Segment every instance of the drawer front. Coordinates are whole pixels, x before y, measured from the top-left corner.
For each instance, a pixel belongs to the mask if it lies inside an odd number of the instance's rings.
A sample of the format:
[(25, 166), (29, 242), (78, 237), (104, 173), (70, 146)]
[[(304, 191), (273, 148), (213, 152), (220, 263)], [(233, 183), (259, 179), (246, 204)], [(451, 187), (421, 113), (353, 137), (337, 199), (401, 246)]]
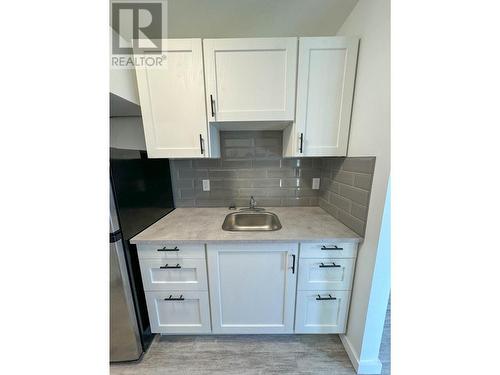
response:
[(140, 266), (144, 289), (146, 291), (156, 291), (175, 290), (179, 291), (192, 290), (207, 290), (207, 282), (206, 263), (205, 259), (140, 259)]
[(169, 292), (146, 292), (146, 299), (152, 334), (153, 333), (181, 334), (186, 333), (210, 333), (211, 329), (209, 308), (208, 291), (202, 291), (198, 292), (190, 291), (185, 292), (175, 291)]
[(295, 333), (345, 333), (350, 294), (350, 291), (298, 291), (297, 296), (295, 326)]
[(299, 260), (299, 273), (298, 290), (350, 290), (352, 281), (354, 264), (355, 258), (348, 259), (328, 258), (312, 259), (304, 258)]
[(357, 247), (357, 243), (336, 242), (338, 243), (300, 243), (300, 258), (352, 258), (356, 257)]
[(170, 244), (166, 245), (138, 245), (138, 255), (139, 259), (176, 258), (196, 258), (205, 259), (205, 248), (204, 244), (176, 244)]

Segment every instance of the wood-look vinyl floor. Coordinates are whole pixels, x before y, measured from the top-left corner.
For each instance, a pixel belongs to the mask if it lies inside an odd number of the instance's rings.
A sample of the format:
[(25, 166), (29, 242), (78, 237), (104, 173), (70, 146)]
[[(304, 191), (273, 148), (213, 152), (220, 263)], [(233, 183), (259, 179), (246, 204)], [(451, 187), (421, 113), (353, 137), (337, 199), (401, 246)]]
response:
[(353, 375), (355, 372), (338, 336), (333, 335), (207, 335), (205, 336), (158, 336), (144, 357), (139, 363), (129, 364), (117, 364), (111, 365), (110, 374), (115, 375), (127, 375), (131, 374), (144, 375), (175, 374), (184, 375), (218, 374), (223, 375), (233, 374), (246, 375), (268, 374)]
[[(205, 336), (157, 336), (142, 360), (137, 363), (111, 365), (110, 371), (111, 375), (163, 375), (167, 374), (189, 375), (216, 374), (227, 375), (231, 374), (246, 375), (288, 374), (329, 375), (354, 375), (355, 371), (352, 366), (340, 340), (337, 335), (231, 335), (223, 336), (207, 335)], [(379, 356), (382, 363), (382, 375), (391, 375), (390, 356), (391, 305), (389, 300)]]

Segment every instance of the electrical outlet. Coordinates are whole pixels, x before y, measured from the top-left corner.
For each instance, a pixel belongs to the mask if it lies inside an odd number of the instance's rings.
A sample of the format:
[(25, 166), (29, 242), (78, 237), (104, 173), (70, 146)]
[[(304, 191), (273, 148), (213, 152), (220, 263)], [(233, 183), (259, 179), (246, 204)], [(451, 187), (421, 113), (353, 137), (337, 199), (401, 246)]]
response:
[(202, 181), (203, 187), (203, 191), (210, 191), (210, 180), (207, 179), (203, 179)]
[(312, 189), (317, 190), (319, 189), (320, 183), (320, 178), (313, 178), (312, 181)]

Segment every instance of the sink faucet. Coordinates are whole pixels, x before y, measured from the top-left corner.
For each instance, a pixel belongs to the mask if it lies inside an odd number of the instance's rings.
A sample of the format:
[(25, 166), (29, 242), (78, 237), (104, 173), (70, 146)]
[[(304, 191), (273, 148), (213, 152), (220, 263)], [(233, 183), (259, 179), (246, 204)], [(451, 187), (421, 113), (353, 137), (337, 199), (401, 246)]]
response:
[(251, 209), (255, 209), (256, 205), (256, 202), (253, 196), (250, 197), (249, 208)]
[(265, 209), (256, 207), (256, 202), (253, 196), (250, 197), (249, 207), (245, 208), (241, 208), (240, 211), (245, 211), (258, 212), (265, 211)]

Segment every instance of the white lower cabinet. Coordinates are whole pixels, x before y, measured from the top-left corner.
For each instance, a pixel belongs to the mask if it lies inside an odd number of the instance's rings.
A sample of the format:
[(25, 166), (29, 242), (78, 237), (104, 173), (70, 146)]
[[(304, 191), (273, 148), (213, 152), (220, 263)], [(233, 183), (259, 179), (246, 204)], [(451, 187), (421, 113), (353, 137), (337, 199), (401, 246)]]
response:
[(145, 290), (151, 291), (174, 290), (207, 290), (207, 286), (206, 263), (205, 259), (143, 259), (140, 263), (142, 279)]
[(300, 244), (300, 254), (298, 243), (219, 243), (206, 245), (138, 245), (141, 272), (146, 296), (147, 306), (152, 332), (166, 334), (267, 334), (290, 333), (345, 333), (356, 257), (357, 243), (310, 243)]
[(350, 293), (349, 291), (298, 291), (296, 308), (295, 329), (295, 333), (343, 333), (345, 332)]
[(301, 290), (350, 290), (354, 265), (354, 259), (322, 258), (314, 258), (310, 259), (306, 258), (300, 258), (298, 289)]
[(188, 245), (180, 244), (176, 245), (170, 244), (162, 244), (160, 245), (138, 245), (138, 253), (142, 279), (145, 292), (148, 313), (152, 333), (171, 334), (200, 334), (211, 333), (211, 327), (205, 249), (204, 244)]
[(300, 243), (299, 275), (296, 300), (295, 333), (345, 333), (351, 293), (357, 249), (357, 243), (342, 243)]
[(214, 333), (231, 333), (235, 334), (254, 333), (293, 333), (298, 244), (228, 244), (214, 245), (208, 244), (207, 253), (211, 308), (212, 325)]
[(205, 259), (205, 246), (202, 244), (164, 244), (160, 245), (138, 245), (138, 257), (141, 259), (156, 259), (172, 258), (179, 259), (177, 258), (198, 259)]
[(357, 251), (357, 243), (336, 242), (334, 243), (300, 243), (300, 258), (326, 258), (324, 257), (333, 258), (355, 258)]
[(151, 330), (154, 333), (177, 334), (200, 333), (211, 333), (209, 306), (208, 291), (159, 291), (157, 292), (146, 292), (146, 298)]

